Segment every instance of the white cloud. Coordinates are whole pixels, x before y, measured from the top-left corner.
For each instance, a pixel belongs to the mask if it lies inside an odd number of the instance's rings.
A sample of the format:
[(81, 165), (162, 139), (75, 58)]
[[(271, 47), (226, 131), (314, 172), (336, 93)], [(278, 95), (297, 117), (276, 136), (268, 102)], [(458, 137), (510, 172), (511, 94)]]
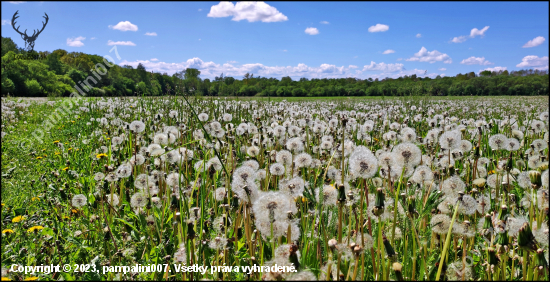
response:
[(440, 68), (437, 70), (441, 71), (445, 71), (448, 69), (444, 68)]
[(382, 62), (382, 63), (377, 64), (373, 61), (371, 61), (370, 65), (365, 65), (362, 71), (373, 71), (392, 72), (400, 71), (404, 70), (403, 64), (386, 64)]
[(542, 44), (545, 40), (545, 38), (541, 36), (539, 36), (529, 41), (521, 48), (528, 48), (537, 46)]
[(26, 3), (26, 1), (9, 1), (9, 3), (13, 4), (17, 4)]
[(287, 52), (286, 48), (284, 51), (283, 49), (283, 52)]
[(309, 34), (310, 35), (315, 35), (319, 34), (319, 32), (317, 28), (311, 27), (309, 27), (305, 29), (305, 33)]
[(454, 37), (451, 41), (451, 42), (456, 43), (461, 43), (467, 40), (467, 37), (465, 36), (460, 36), (458, 37)]
[(397, 61), (399, 61), (403, 60), (403, 58), (398, 58)]
[(111, 46), (113, 45), (130, 46), (136, 46), (136, 44), (130, 41), (117, 41), (115, 42), (111, 40), (108, 40), (108, 41), (107, 45)]
[(263, 2), (237, 2), (235, 5), (231, 2), (221, 2), (218, 4), (212, 6), (207, 16), (216, 18), (221, 17), (226, 17), (233, 16), (232, 20), (235, 21), (247, 20), (250, 22), (262, 21), (263, 22), (279, 22), (288, 20), (288, 17), (283, 14), (273, 7)]
[(549, 58), (548, 56), (540, 57), (533, 55), (528, 55), (530, 56), (525, 56), (522, 60), (522, 62), (516, 65), (516, 67), (523, 68), (533, 68), (533, 67), (538, 70), (547, 70), (549, 66)]
[(157, 36), (157, 33), (155, 32), (146, 32), (145, 35), (150, 36)]
[(11, 21), (9, 20), (2, 20), (1, 23), (1, 25), (11, 25)]
[[(480, 30), (476, 28), (473, 28), (470, 33), (470, 38), (475, 38), (473, 37), (479, 36), (484, 37), (485, 33), (489, 28), (489, 26), (485, 26), (484, 28)], [(455, 37), (449, 42), (457, 43), (461, 43), (466, 41), (467, 40), (467, 36), (457, 36), (459, 37)]]
[[(419, 76), (423, 76), (425, 70), (419, 70), (405, 71), (402, 64), (394, 64), (376, 63), (372, 62), (361, 70), (356, 65), (342, 66), (338, 66), (330, 64), (322, 64), (317, 67), (311, 67), (303, 63), (293, 66), (267, 66), (260, 63), (253, 63), (237, 65), (235, 61), (230, 61), (223, 64), (218, 64), (211, 61), (205, 62), (196, 57), (180, 63), (169, 63), (150, 60), (140, 60), (131, 62), (123, 61), (118, 65), (130, 65), (134, 67), (141, 63), (150, 71), (172, 74), (187, 68), (198, 68), (201, 72), (201, 77), (206, 78), (213, 78), (223, 73), (228, 76), (237, 77), (241, 77), (246, 73), (253, 73), (258, 76), (282, 78), (280, 77), (289, 76), (296, 79), (303, 77), (312, 78), (341, 78), (354, 77), (364, 79), (369, 77), (378, 78), (390, 77), (395, 78), (405, 75), (410, 75), (414, 73)], [(438, 74), (431, 74), (427, 76), (435, 76)]]
[(430, 52), (424, 47), (422, 47), (419, 52), (414, 54), (414, 56), (408, 59), (405, 60), (408, 61), (412, 61), (425, 62), (434, 63), (439, 61), (443, 61), (443, 63), (447, 63), (448, 64), (452, 63), (452, 59), (446, 54), (440, 52), (436, 50)]
[(81, 41), (85, 40), (85, 37), (79, 36), (80, 37), (72, 38), (67, 38), (67, 46), (76, 47), (80, 47), (84, 46), (84, 43)]
[(203, 10), (202, 9), (198, 9), (199, 12)]
[(135, 25), (128, 21), (122, 21), (115, 25), (116, 26), (109, 25), (109, 28), (116, 30), (125, 31), (137, 31), (138, 29), (137, 25)]
[(96, 38), (97, 37), (94, 37), (90, 38), (90, 40), (95, 40)]
[(368, 28), (368, 31), (372, 33), (375, 32), (384, 32), (390, 29), (388, 25), (381, 24), (377, 24), (374, 26), (372, 26)]
[(490, 68), (486, 68), (482, 70), (479, 70), (478, 74), (479, 73), (480, 73), (486, 70), (493, 72), (493, 71), (496, 72), (507, 70), (507, 67), (502, 67), (498, 66), (496, 67)]
[(470, 57), (461, 61), (461, 64), (472, 65), (491, 65), (494, 64), (490, 62), (484, 59), (486, 58), (482, 57), (477, 57), (471, 56), (473, 57)]
[(324, 24), (329, 24), (329, 22), (327, 21), (322, 21), (319, 23)]
[(394, 50), (388, 49), (389, 50), (385, 50), (382, 54), (388, 54), (395, 53), (395, 51)]
[(200, 37), (198, 40), (201, 41)]
[(156, 58), (153, 58), (150, 60), (154, 62), (157, 61), (159, 60)]
[(419, 33), (415, 36), (418, 38), (421, 38), (422, 35)]
[(477, 28), (473, 28), (470, 33), (470, 37), (473, 38), (477, 36), (479, 36), (483, 37), (485, 32), (489, 29), (489, 26), (485, 26), (483, 29), (479, 30)]

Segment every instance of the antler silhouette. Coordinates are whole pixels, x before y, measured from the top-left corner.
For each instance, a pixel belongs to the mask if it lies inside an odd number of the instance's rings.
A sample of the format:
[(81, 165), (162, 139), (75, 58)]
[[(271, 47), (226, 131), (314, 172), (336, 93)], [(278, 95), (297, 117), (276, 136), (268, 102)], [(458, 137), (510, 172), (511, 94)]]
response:
[[(47, 15), (42, 17), (45, 18), (46, 22), (42, 22), (43, 24), (43, 25), (42, 29), (36, 33), (36, 31), (37, 30), (34, 31), (32, 36), (30, 37), (32, 38), (36, 38), (44, 29), (48, 22), (49, 18), (47, 14), (46, 13), (44, 14)], [(36, 35), (35, 36), (35, 32), (36, 34)]]
[(21, 33), (19, 30), (19, 25), (16, 29), (15, 26), (16, 23), (15, 20), (20, 17), (15, 15), (19, 14), (18, 13), (18, 11), (15, 11), (17, 12), (13, 15), (12, 20), (12, 26), (16, 32), (23, 36), (24, 34), (26, 37), (26, 31), (25, 29), (25, 33)]
[(46, 12), (44, 17), (46, 22), (42, 22), (43, 26), (41, 30), (34, 30), (33, 34), (29, 37), (26, 33), (27, 29), (23, 34), (19, 30), (20, 25), (16, 28), (15, 26), (16, 22), (15, 20), (20, 17), (18, 15), (17, 17), (18, 11), (16, 11), (12, 18), (12, 26), (16, 32), (20, 34), (22, 38), (25, 42), (25, 46), (27, 46), (27, 44), (30, 49), (34, 49), (34, 42), (40, 33), (43, 31), (49, 20), (47, 13)]

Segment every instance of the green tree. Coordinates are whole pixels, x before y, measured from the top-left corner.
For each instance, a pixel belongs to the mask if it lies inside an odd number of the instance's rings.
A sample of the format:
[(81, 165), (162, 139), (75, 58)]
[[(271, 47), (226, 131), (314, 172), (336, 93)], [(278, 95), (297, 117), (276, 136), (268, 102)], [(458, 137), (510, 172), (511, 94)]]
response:
[(297, 87), (292, 90), (292, 96), (297, 97), (301, 97), (306, 95), (306, 93), (304, 89), (300, 87)]
[(6, 72), (3, 67), (1, 70), (1, 79), (2, 95), (4, 95), (9, 94), (7, 93), (13, 94), (15, 89), (15, 85), (12, 80), (7, 77), (7, 72)]
[(1, 57), (2, 57), (10, 51), (13, 51), (14, 53), (18, 53), (18, 48), (11, 38), (2, 37), (1, 42)]
[(137, 88), (136, 90), (138, 91), (137, 95), (139, 96), (144, 95), (148, 95), (148, 92), (147, 85), (145, 84), (146, 83), (142, 81), (138, 83)]
[(492, 74), (492, 72), (488, 70), (484, 70), (486, 71), (482, 71), (480, 74), (481, 76), (490, 77)]
[(61, 61), (60, 62), (58, 53), (52, 53), (47, 56), (46, 63), (49, 67), (50, 70), (54, 71), (54, 73), (59, 74), (57, 75), (63, 74), (63, 69)]
[(37, 96), (42, 93), (43, 89), (40, 84), (36, 80), (32, 79), (33, 80), (26, 80), (25, 83), (27, 93), (32, 97), (33, 96)]

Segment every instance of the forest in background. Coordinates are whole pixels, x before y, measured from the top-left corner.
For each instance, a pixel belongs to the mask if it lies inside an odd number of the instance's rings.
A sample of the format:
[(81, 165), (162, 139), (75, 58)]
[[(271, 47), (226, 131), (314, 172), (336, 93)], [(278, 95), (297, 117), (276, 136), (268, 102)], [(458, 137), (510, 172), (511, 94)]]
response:
[[(250, 96), (295, 97), (358, 96), (406, 96), (415, 95), (438, 96), (486, 96), (509, 95), (516, 96), (539, 95), (549, 95), (549, 79), (547, 71), (534, 70), (504, 71), (495, 72), (485, 71), (478, 74), (471, 72), (450, 77), (422, 78), (415, 75), (393, 78), (378, 79), (336, 78), (311, 79), (305, 78), (294, 80), (290, 77), (284, 77), (280, 79), (255, 76), (248, 73), (240, 79), (222, 75), (213, 79), (201, 79), (199, 69), (187, 68), (172, 75), (150, 72), (140, 63), (136, 69), (131, 66), (106, 66), (102, 56), (67, 51), (62, 49), (31, 54), (16, 45), (11, 38), (2, 37), (1, 48), (1, 78), (2, 96), (35, 97), (58, 97), (69, 96), (76, 84), (80, 86), (87, 96), (151, 96), (172, 95), (183, 92), (187, 94), (207, 96)], [(107, 68), (94, 71), (98, 63), (102, 64)]]

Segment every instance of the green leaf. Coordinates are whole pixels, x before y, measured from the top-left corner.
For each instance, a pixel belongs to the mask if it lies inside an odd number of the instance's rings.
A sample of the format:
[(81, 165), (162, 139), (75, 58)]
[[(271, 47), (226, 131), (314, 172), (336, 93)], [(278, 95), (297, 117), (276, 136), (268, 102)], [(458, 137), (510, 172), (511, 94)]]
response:
[(133, 225), (126, 221), (122, 219), (118, 218), (114, 218), (114, 219), (123, 223), (127, 225), (133, 229), (135, 231), (139, 233), (139, 232)]

